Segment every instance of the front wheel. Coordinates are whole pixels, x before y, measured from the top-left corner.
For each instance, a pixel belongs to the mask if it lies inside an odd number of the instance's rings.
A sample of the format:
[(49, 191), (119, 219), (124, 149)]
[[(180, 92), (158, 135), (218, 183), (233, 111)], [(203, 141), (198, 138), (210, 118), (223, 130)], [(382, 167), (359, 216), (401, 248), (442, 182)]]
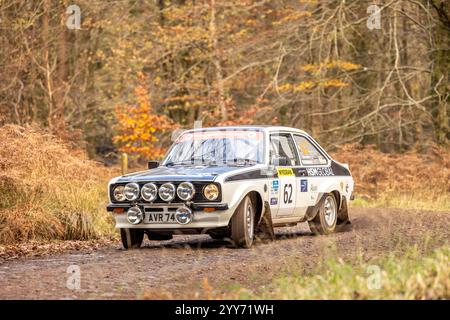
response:
[(314, 219), (308, 222), (311, 230), (314, 234), (329, 234), (334, 232), (336, 228), (337, 218), (337, 212), (338, 212), (336, 199), (333, 194), (327, 194), (317, 214)]
[(231, 238), (237, 247), (246, 248), (250, 248), (253, 242), (254, 234), (254, 229), (255, 209), (251, 197), (247, 195), (243, 200), (237, 209), (232, 218), (231, 225)]
[(140, 248), (141, 245), (143, 241), (144, 234), (144, 230), (140, 229), (131, 229), (123, 228), (121, 229), (120, 230), (121, 238), (123, 246), (125, 249), (129, 249)]

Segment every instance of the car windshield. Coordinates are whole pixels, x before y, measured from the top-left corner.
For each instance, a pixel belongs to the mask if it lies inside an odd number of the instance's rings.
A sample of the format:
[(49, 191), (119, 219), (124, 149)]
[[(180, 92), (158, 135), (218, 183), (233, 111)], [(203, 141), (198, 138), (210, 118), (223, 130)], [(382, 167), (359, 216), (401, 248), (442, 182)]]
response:
[(180, 136), (170, 150), (162, 165), (170, 166), (179, 165), (219, 165), (223, 164), (232, 165), (252, 165), (263, 162), (263, 132), (254, 130), (219, 130), (215, 131), (202, 131), (185, 133)]

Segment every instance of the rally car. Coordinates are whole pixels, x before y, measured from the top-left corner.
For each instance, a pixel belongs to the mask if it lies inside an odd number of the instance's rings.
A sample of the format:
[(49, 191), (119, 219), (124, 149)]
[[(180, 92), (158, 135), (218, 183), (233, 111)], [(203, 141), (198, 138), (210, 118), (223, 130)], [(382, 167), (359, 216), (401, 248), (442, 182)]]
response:
[(250, 248), (256, 237), (273, 238), (273, 227), (293, 226), (301, 222), (308, 222), (311, 231), (317, 234), (331, 234), (338, 226), (349, 222), (347, 206), (352, 194), (354, 183), (348, 166), (332, 159), (322, 147), (307, 133), (296, 128), (265, 126), (236, 126), (204, 128), (185, 131), (175, 141), (162, 162), (149, 161), (148, 170), (116, 177), (109, 182), (109, 204), (106, 209), (114, 214), (116, 225), (120, 232), (124, 248), (137, 248), (141, 246), (145, 233), (151, 241), (171, 239), (174, 234), (208, 234), (215, 239), (227, 239), (237, 247)]

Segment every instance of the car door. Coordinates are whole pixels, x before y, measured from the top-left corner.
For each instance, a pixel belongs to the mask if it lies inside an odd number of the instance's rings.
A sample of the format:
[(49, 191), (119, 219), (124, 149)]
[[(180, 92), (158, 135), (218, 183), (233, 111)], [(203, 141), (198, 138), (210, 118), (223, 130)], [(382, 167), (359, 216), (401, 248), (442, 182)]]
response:
[(293, 134), (294, 140), (300, 160), (301, 164), (295, 168), (297, 179), (297, 194), (296, 198), (297, 200), (294, 214), (297, 215), (303, 216), (309, 206), (313, 206), (317, 203), (319, 195), (319, 187), (323, 178), (319, 176), (308, 174), (308, 172), (314, 172), (321, 168), (329, 166), (329, 160), (306, 136), (299, 134)]
[(296, 202), (297, 187), (295, 174), (293, 170), (295, 166), (299, 165), (299, 161), (294, 141), (290, 133), (272, 133), (270, 136), (270, 149), (269, 149), (271, 165), (275, 166), (276, 170), (276, 177), (272, 178), (269, 183), (270, 187), (270, 201), (272, 214), (277, 217), (288, 217), (293, 215)]

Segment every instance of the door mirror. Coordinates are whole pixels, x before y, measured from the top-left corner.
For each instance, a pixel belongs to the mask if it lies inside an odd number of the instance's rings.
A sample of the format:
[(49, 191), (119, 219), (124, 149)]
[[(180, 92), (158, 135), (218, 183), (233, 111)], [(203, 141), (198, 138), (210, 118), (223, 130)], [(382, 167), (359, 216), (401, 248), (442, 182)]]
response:
[(288, 161), (287, 157), (278, 156), (274, 156), (273, 158), (272, 156), (272, 161), (271, 161), (273, 165), (278, 166), (286, 166), (291, 165), (288, 162)]
[(159, 165), (159, 161), (153, 160), (149, 161), (148, 162), (148, 169), (150, 169), (157, 168)]

